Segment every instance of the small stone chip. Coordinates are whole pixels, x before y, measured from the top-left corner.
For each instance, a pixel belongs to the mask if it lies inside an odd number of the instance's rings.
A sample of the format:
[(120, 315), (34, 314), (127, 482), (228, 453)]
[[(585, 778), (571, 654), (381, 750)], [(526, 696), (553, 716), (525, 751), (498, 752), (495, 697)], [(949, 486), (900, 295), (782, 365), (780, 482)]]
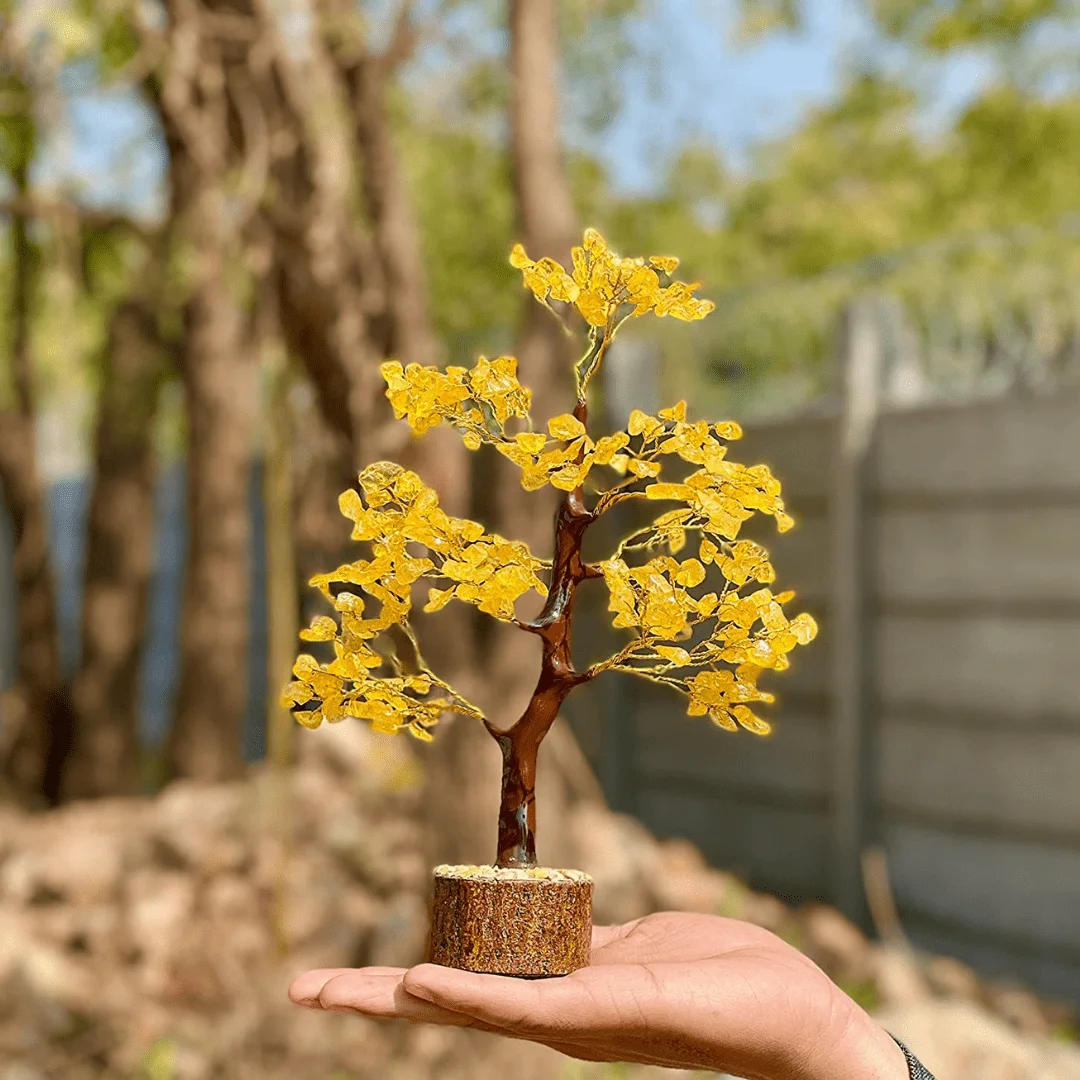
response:
[(588, 874), (579, 870), (542, 867), (522, 868), (502, 868), (489, 865), (454, 865), (444, 864), (436, 867), (434, 873), (436, 877), (457, 878), (478, 878), (504, 881), (523, 880), (547, 880), (556, 881), (587, 882), (592, 880)]

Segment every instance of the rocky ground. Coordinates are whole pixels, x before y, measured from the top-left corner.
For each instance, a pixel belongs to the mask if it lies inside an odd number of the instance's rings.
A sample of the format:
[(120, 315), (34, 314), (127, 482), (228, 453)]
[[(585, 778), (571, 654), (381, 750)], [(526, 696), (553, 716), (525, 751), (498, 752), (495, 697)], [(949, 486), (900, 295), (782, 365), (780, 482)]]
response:
[[(519, 1080), (593, 1080), (652, 1076), (654, 1071), (575, 1064), (553, 1052), (470, 1032), (379, 1023), (295, 1008), (284, 992), (293, 973), (311, 966), (412, 963), (423, 951), (429, 865), (418, 820), (415, 766), (395, 742), (343, 725), (312, 737), (286, 785), (261, 771), (242, 783), (212, 787), (177, 783), (156, 799), (81, 804), (35, 818), (0, 810), (0, 1080), (429, 1080), (482, 1080), (512, 1074)], [(582, 867), (596, 878), (596, 921), (620, 922), (657, 909), (719, 912), (762, 924), (801, 947), (920, 1054), (941, 1080), (1080, 1080), (1080, 1048), (1061, 1037), (1073, 1020), (1068, 1010), (1013, 986), (986, 985), (961, 963), (874, 946), (836, 911), (820, 905), (792, 911), (774, 897), (753, 893), (732, 876), (708, 868), (692, 845), (679, 841), (658, 842), (636, 822), (584, 801), (572, 809), (569, 829)]]

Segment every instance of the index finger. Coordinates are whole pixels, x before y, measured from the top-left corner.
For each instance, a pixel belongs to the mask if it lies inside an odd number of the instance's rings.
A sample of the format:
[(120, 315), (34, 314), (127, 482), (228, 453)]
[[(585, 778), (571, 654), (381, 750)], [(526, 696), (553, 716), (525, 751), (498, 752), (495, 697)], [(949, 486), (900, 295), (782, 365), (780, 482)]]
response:
[(336, 1012), (348, 1011), (375, 1018), (399, 1019), (494, 1031), (476, 1018), (446, 1009), (425, 999), (411, 995), (402, 986), (405, 969), (371, 967), (364, 969), (330, 969), (311, 971), (297, 978), (290, 989), (290, 996), (294, 1002), (313, 1008)]

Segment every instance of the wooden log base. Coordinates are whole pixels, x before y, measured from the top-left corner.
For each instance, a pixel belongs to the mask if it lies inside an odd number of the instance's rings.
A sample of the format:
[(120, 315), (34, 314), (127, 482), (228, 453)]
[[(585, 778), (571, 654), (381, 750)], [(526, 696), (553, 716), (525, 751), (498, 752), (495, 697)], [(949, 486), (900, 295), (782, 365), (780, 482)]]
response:
[(581, 871), (539, 867), (528, 869), (441, 865), (435, 869), (429, 960), (433, 963), (476, 972), (534, 978), (564, 975), (588, 965), (591, 945), (593, 880)]

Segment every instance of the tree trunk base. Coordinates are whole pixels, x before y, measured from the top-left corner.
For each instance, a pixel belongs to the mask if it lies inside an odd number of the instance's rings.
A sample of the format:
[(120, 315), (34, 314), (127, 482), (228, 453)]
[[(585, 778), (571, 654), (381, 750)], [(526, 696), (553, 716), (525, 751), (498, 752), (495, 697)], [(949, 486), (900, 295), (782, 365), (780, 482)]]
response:
[(542, 868), (510, 869), (487, 866), (442, 866), (435, 868), (429, 962), (475, 972), (535, 978), (564, 975), (590, 964), (593, 880), (582, 871)]

